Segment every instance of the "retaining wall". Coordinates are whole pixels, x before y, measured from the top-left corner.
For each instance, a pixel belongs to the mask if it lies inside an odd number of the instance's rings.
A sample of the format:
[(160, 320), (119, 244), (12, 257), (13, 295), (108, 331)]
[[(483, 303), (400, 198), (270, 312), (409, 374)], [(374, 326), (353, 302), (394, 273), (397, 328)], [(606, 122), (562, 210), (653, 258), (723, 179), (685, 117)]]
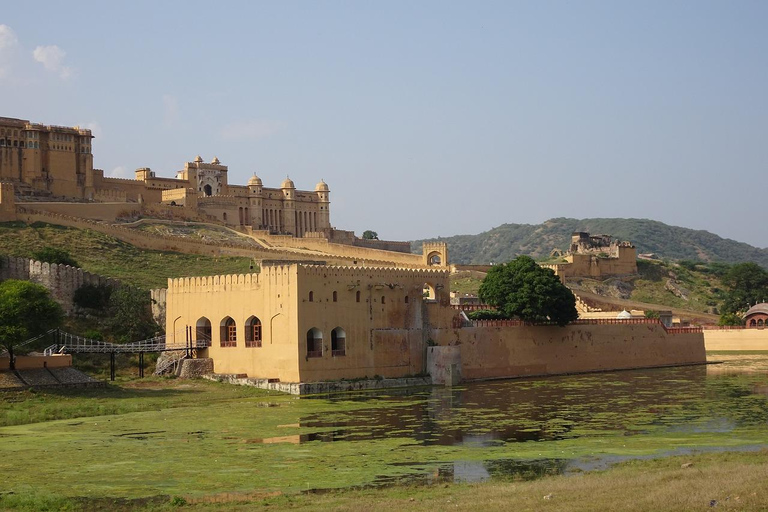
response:
[(750, 329), (742, 328), (738, 329), (728, 328), (721, 329), (713, 328), (708, 328), (704, 330), (704, 340), (707, 351), (768, 351), (768, 329)]
[(68, 314), (74, 307), (73, 298), (76, 290), (84, 285), (103, 285), (115, 287), (120, 286), (119, 282), (72, 266), (42, 262), (27, 258), (13, 257), (0, 257), (0, 279), (14, 279), (31, 281), (41, 285), (50, 291), (52, 298), (58, 302)]

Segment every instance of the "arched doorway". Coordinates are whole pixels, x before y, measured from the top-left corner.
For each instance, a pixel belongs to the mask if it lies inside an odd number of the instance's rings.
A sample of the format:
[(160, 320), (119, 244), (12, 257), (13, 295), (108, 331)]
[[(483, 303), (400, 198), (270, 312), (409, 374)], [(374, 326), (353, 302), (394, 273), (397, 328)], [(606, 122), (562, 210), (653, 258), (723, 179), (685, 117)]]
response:
[(442, 257), (440, 253), (438, 252), (430, 252), (427, 258), (427, 261), (428, 265), (433, 266), (440, 266), (442, 263)]
[(196, 321), (196, 341), (200, 342), (204, 342), (206, 346), (211, 346), (212, 327), (211, 323), (209, 319), (205, 317), (202, 317)]
[(316, 357), (322, 357), (323, 341), (323, 337), (322, 332), (317, 328), (313, 327), (307, 331), (307, 358)]
[(212, 196), (212, 188), (210, 184), (206, 184), (204, 187), (204, 195), (207, 196)]
[(346, 333), (341, 327), (337, 327), (331, 331), (331, 339), (332, 357), (345, 356), (346, 350)]

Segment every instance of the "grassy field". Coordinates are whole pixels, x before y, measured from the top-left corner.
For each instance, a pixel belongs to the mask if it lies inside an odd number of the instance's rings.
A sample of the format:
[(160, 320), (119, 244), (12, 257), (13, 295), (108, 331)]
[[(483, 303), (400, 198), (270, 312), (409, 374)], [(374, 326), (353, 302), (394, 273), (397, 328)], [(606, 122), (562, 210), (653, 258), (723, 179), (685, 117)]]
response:
[(40, 223), (30, 225), (15, 223), (0, 223), (0, 253), (13, 256), (30, 257), (35, 250), (48, 246), (67, 250), (83, 269), (101, 275), (118, 279), (128, 284), (147, 289), (151, 288), (166, 287), (168, 278), (237, 273), (247, 273), (252, 262), (249, 258), (233, 257), (213, 257), (172, 252), (144, 250), (105, 234), (89, 230), (84, 230)]
[[(411, 395), (373, 393), (298, 399), (292, 396), (219, 383), (160, 378), (126, 379), (100, 390), (29, 391), (0, 394), (0, 509), (173, 509), (183, 505), (191, 510), (316, 509), (359, 510), (433, 510), (437, 508), (499, 510), (603, 510), (619, 508), (629, 510), (688, 510), (708, 507), (712, 499), (723, 509), (756, 510), (768, 505), (766, 451), (694, 453), (698, 450), (751, 450), (768, 444), (768, 400), (759, 390), (765, 388), (765, 374), (709, 378), (705, 369), (654, 370), (647, 374), (627, 372), (483, 384), (482, 390), (435, 388)], [(502, 468), (512, 461), (530, 469), (499, 473), (486, 484), (453, 483), (455, 464)], [(520, 434), (544, 429), (554, 436), (550, 440), (488, 444), (471, 440), (511, 422)], [(606, 471), (550, 476), (566, 460), (598, 461), (635, 458)], [(464, 442), (443, 444), (427, 434), (433, 430), (444, 436), (466, 431)], [(653, 459), (675, 449), (694, 451), (682, 457)], [(599, 388), (605, 397), (590, 403)], [(716, 426), (723, 421), (733, 422), (726, 430)], [(492, 405), (514, 400), (514, 407)], [(736, 370), (739, 361), (726, 363)], [(433, 485), (412, 486), (414, 481)]]

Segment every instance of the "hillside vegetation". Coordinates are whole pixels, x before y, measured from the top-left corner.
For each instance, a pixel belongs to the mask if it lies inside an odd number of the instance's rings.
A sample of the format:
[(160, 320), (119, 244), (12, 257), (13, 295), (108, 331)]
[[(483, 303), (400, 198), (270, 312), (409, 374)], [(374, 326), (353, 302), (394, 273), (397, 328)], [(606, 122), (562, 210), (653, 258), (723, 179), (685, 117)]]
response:
[(612, 235), (615, 239), (628, 240), (635, 244), (639, 253), (654, 253), (662, 258), (681, 260), (715, 261), (729, 263), (753, 261), (764, 267), (768, 267), (768, 249), (760, 249), (744, 243), (724, 238), (706, 231), (672, 226), (656, 221), (643, 219), (602, 218), (586, 219), (554, 218), (539, 225), (521, 224), (505, 224), (476, 235), (460, 235), (436, 239), (419, 240), (412, 242), (413, 253), (420, 253), (424, 241), (440, 241), (448, 243), (450, 260), (454, 263), (473, 264), (501, 263), (509, 261), (518, 255), (529, 255), (537, 259), (547, 258), (553, 249), (567, 250), (573, 231), (587, 231), (594, 234), (600, 233)]
[(24, 257), (31, 257), (35, 251), (43, 247), (51, 247), (66, 250), (83, 269), (93, 273), (117, 279), (127, 284), (147, 289), (151, 288), (166, 287), (168, 278), (249, 272), (252, 259), (239, 257), (214, 257), (163, 251), (156, 251), (141, 249), (103, 233), (42, 223), (26, 224), (20, 222), (0, 223), (0, 254)]
[[(674, 308), (688, 310), (693, 312), (717, 314), (718, 310), (724, 299), (724, 286), (721, 279), (729, 267), (724, 265), (699, 263), (686, 260), (676, 263), (666, 263), (662, 261), (647, 261), (639, 260), (638, 265), (638, 275), (600, 280), (582, 278), (568, 280), (568, 286), (578, 295), (586, 291), (603, 297), (651, 304), (666, 308)], [(451, 275), (451, 291), (476, 295), (483, 277), (481, 273), (464, 271)]]

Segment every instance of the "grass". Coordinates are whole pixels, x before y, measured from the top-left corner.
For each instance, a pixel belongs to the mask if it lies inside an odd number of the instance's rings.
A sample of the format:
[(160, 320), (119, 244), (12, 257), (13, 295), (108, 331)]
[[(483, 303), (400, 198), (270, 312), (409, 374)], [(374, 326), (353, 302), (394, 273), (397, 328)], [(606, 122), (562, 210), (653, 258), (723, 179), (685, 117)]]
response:
[[(543, 506), (568, 510), (607, 509), (606, 504), (622, 495), (636, 510), (698, 506), (704, 500), (740, 496), (742, 506), (751, 504), (747, 487), (759, 488), (757, 459), (752, 453), (696, 455), (694, 470), (679, 471), (681, 462), (637, 461), (607, 472), (522, 482), (528, 473), (499, 473), (501, 480), (484, 484), (366, 489), (373, 484), (434, 480), (447, 467), (453, 475), (454, 463), (491, 467), (551, 460), (556, 468), (562, 461), (654, 456), (673, 450), (732, 449), (768, 443), (768, 397), (754, 391), (767, 383), (764, 375), (709, 377), (705, 368), (683, 368), (476, 384), (452, 389), (436, 388), (412, 392), (347, 394), (301, 399), (287, 395), (211, 382), (158, 378), (121, 381), (102, 390), (34, 391), (0, 394), (0, 471), (3, 491), (14, 493), (0, 498), (0, 508), (55, 509), (173, 508), (186, 500), (190, 509), (273, 508), (371, 510), (396, 507), (420, 510), (451, 505), (467, 509), (481, 506), (491, 511), (514, 504), (525, 510)], [(494, 442), (493, 432), (522, 437), (518, 442)], [(704, 482), (729, 474), (718, 488)], [(320, 489), (324, 494), (305, 496), (301, 492)], [(642, 493), (642, 486), (652, 486), (653, 492)], [(555, 494), (544, 504), (543, 495)]]
[(239, 257), (214, 257), (165, 251), (144, 250), (105, 234), (90, 230), (85, 230), (41, 223), (29, 225), (18, 222), (0, 223), (0, 245), (2, 253), (12, 256), (31, 257), (34, 250), (47, 246), (63, 249), (69, 252), (82, 268), (93, 273), (121, 280), (128, 284), (147, 289), (167, 286), (167, 279), (185, 276), (200, 276), (251, 272), (252, 259)]

